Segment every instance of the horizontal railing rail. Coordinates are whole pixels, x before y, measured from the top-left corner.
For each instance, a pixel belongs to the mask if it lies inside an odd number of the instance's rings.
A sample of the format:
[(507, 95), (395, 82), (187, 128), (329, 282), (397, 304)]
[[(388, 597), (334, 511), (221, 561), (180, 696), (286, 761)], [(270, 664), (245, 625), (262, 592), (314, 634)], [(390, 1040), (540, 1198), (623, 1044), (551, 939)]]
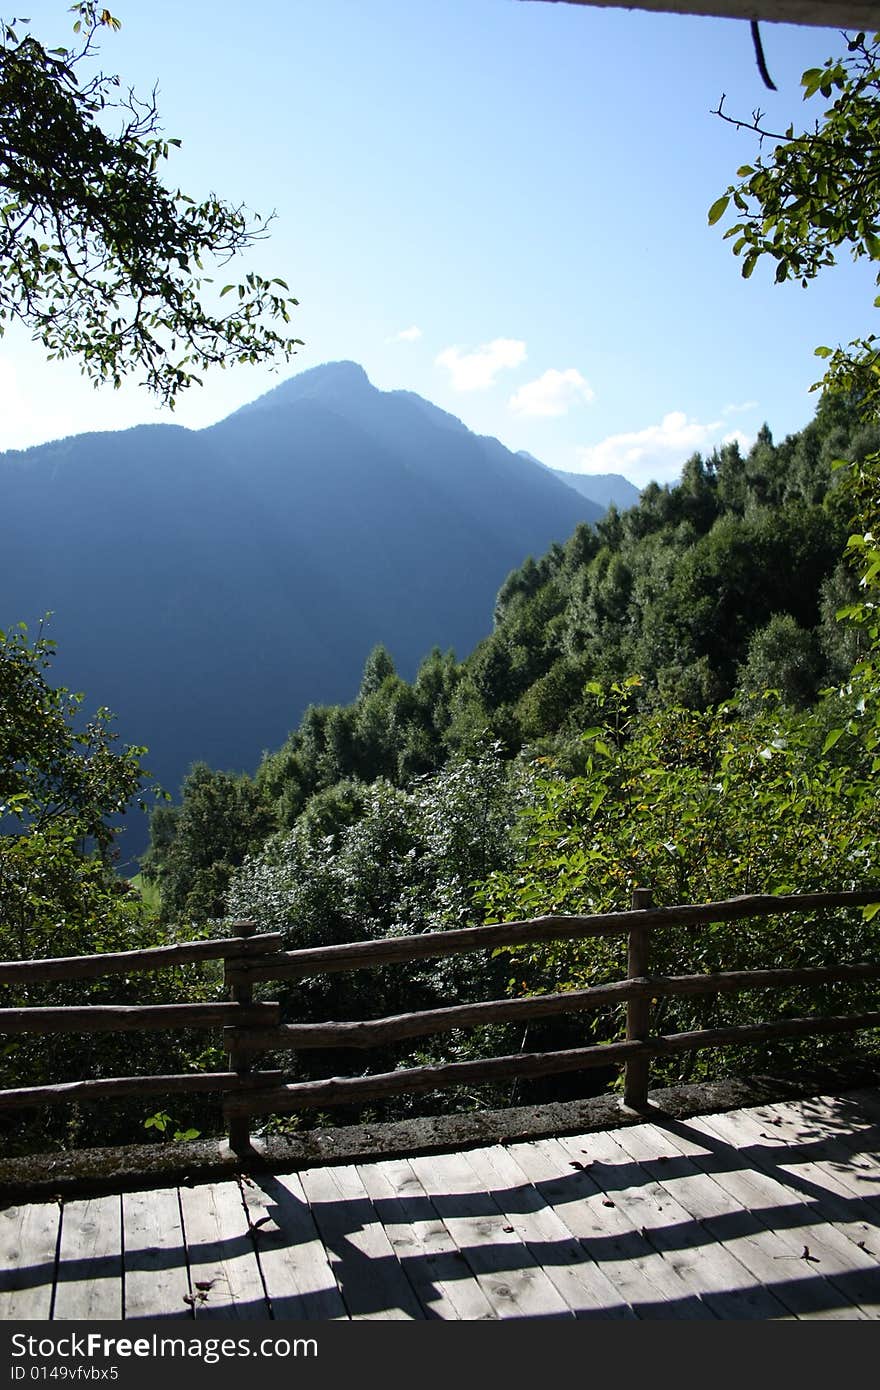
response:
[(778, 895), (749, 895), (707, 904), (631, 910), (585, 916), (547, 916), (520, 921), (304, 949), (270, 955), (262, 959), (229, 961), (226, 968), (227, 983), (277, 981), (343, 970), (375, 967), (432, 958), (495, 947), (629, 933), (634, 928), (707, 925), (711, 923), (766, 917), (791, 911), (806, 912), (825, 908), (867, 906), (877, 902), (879, 889), (864, 891)]
[(302, 1108), (359, 1103), (395, 1095), (415, 1093), (489, 1081), (546, 1076), (595, 1067), (605, 1067), (664, 1054), (779, 1038), (852, 1031), (880, 1026), (880, 1010), (866, 1013), (839, 1017), (787, 1019), (758, 1025), (740, 1025), (661, 1036), (643, 1042), (634, 1040), (544, 1053), (526, 1053), (462, 1062), (436, 1064), (355, 1078), (337, 1078), (289, 1084), (230, 1097), (223, 1103), (227, 1117), (288, 1112)]
[(243, 1004), (206, 1002), (190, 1004), (138, 1005), (107, 1005), (9, 1008), (0, 1010), (0, 1033), (79, 1033), (179, 1029), (212, 1029), (234, 1024), (266, 1027), (278, 1023), (280, 1010), (276, 1003)]
[[(650, 942), (653, 931), (871, 905), (880, 902), (880, 887), (853, 891), (746, 896), (710, 903), (655, 907), (647, 890), (635, 890), (631, 910), (580, 916), (553, 915), (522, 921), (283, 952), (281, 933), (258, 933), (254, 923), (233, 922), (231, 937), (85, 957), (0, 963), (0, 985), (102, 978), (222, 959), (229, 1002), (151, 1005), (32, 1006), (0, 1009), (0, 1035), (222, 1028), (229, 1060), (227, 1071), (84, 1079), (0, 1091), (0, 1110), (70, 1101), (145, 1095), (220, 1092), (232, 1150), (250, 1153), (253, 1116), (349, 1104), (476, 1083), (545, 1076), (598, 1067), (625, 1067), (624, 1102), (637, 1110), (647, 1103), (650, 1059), (695, 1050), (880, 1027), (880, 1011), (784, 1019), (655, 1035), (651, 1031), (653, 1001), (675, 996), (718, 995), (777, 988), (871, 981), (880, 979), (880, 961), (863, 961), (846, 965), (760, 968), (684, 975), (651, 975)], [(478, 950), (615, 934), (628, 937), (627, 978), (584, 989), (466, 1004), (349, 1022), (282, 1023), (279, 1003), (253, 1001), (254, 985), (267, 981), (296, 980), (331, 972), (380, 967)], [(599, 1045), (428, 1065), (363, 1076), (298, 1081), (277, 1068), (253, 1069), (254, 1054), (340, 1048), (363, 1049), (490, 1023), (515, 1022), (623, 1004), (626, 1009), (626, 1039)]]
[(183, 966), (234, 957), (276, 953), (284, 941), (281, 933), (266, 934), (252, 936), (231, 936), (114, 953), (101, 953), (84, 956), (8, 962), (0, 962), (0, 986), (42, 982), (61, 982), (82, 979), (95, 979)]
[(318, 1048), (371, 1048), (402, 1040), (499, 1022), (517, 1022), (653, 997), (745, 992), (775, 987), (880, 979), (880, 964), (865, 963), (841, 966), (737, 971), (685, 976), (655, 976), (623, 980), (581, 990), (462, 1005), (374, 1019), (339, 1023), (283, 1024), (277, 1027), (233, 1027), (225, 1030), (229, 1042), (245, 1051), (297, 1051)]
[[(0, 1035), (47, 1034), (82, 1034), (163, 1030), (213, 1030), (249, 1026), (260, 1030), (279, 1026), (280, 1008), (275, 1002), (241, 1003), (234, 1001), (152, 1005), (73, 1005), (0, 1008)], [(0, 963), (0, 985), (13, 986), (101, 979), (202, 964), (214, 961), (245, 960), (278, 951), (284, 939), (280, 933), (256, 934), (253, 922), (233, 922), (231, 936), (125, 951), (80, 956)], [(242, 1088), (278, 1085), (285, 1077), (278, 1069), (246, 1070), (231, 1065), (227, 1071), (91, 1078), (0, 1090), (0, 1111), (79, 1101), (96, 1101), (126, 1097), (211, 1093), (231, 1094)]]
[(283, 1071), (265, 1071), (243, 1075), (233, 1071), (192, 1073), (88, 1079), (0, 1091), (0, 1109), (14, 1109), (80, 1100), (91, 1101), (133, 1096), (163, 1095), (234, 1091), (242, 1087), (265, 1087), (284, 1082)]

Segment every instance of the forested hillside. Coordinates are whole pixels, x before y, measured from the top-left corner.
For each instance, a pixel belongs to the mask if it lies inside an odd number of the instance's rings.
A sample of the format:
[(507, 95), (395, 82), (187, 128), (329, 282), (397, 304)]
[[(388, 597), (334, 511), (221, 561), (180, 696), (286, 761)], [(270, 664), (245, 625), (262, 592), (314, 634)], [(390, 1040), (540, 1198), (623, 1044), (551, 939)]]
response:
[[(9, 956), (95, 950), (126, 942), (175, 941), (227, 931), (223, 918), (253, 918), (293, 948), (561, 912), (621, 910), (635, 885), (650, 886), (658, 903), (705, 901), (742, 893), (857, 887), (876, 882), (880, 823), (870, 679), (852, 666), (870, 629), (834, 616), (858, 591), (844, 557), (861, 458), (878, 440), (849, 407), (826, 401), (806, 430), (775, 445), (766, 428), (746, 458), (735, 449), (687, 460), (678, 486), (648, 489), (637, 507), (585, 527), (510, 574), (497, 597), (494, 630), (464, 662), (435, 649), (408, 683), (382, 646), (370, 653), (353, 703), (310, 707), (297, 729), (248, 776), (194, 766), (179, 805), (159, 804), (144, 865), (145, 896), (121, 891), (108, 852), (82, 860), (74, 843), (130, 790), (136, 766), (127, 752), (115, 775), (105, 727), (94, 732), (104, 763), (86, 762), (85, 800), (77, 782), (57, 699), (39, 671), (49, 658), (20, 637), (7, 640), (5, 666), (29, 693), (29, 730), (51, 713), (60, 746), (46, 755), (55, 783), (10, 784), (28, 833), (4, 841), (0, 896)], [(272, 987), (285, 1017), (299, 1021), (367, 1017), (495, 996), (577, 988), (620, 977), (622, 944), (602, 939), (371, 971), (345, 972)], [(664, 933), (653, 966), (669, 974), (773, 963), (820, 965), (872, 959), (877, 931), (868, 910), (859, 921), (831, 913), (753, 930), (721, 925), (697, 936), (686, 929)], [(525, 1037), (510, 1024), (454, 1032), (419, 1046), (398, 1044), (370, 1057), (377, 1069), (614, 1039), (620, 1020), (614, 1010), (530, 1023)], [(751, 1053), (722, 1050), (656, 1063), (655, 1081), (852, 1057), (853, 1043), (830, 1037), (807, 1045), (780, 1042)], [(380, 1116), (563, 1097), (614, 1082), (609, 1073), (463, 1090), (381, 1105)], [(767, 1005), (759, 994), (666, 1000), (661, 1023), (670, 1032), (760, 1018)], [(51, 1049), (22, 1041), (6, 1051), (1, 1069), (7, 1085), (80, 1074), (87, 1061), (79, 1045)], [(134, 1136), (144, 1124), (135, 1103), (94, 1115), (83, 1105), (67, 1134), (71, 1142)], [(869, 986), (796, 990), (778, 1004), (783, 1013), (869, 1006)], [(219, 1047), (183, 1041), (150, 1046), (157, 1070), (222, 1067)], [(302, 1079), (362, 1067), (363, 1058), (314, 1051), (278, 1060)], [(203, 973), (153, 984), (155, 1000), (212, 997), (221, 981)], [(218, 1123), (210, 1103), (192, 1099), (161, 1123), (204, 1130)], [(17, 1146), (64, 1141), (64, 1132), (44, 1116), (8, 1140)], [(112, 1041), (101, 1045), (102, 1068), (118, 1066)], [(59, 1002), (59, 989), (46, 986), (38, 1002)], [(855, 1051), (872, 1055), (869, 1035)]]
[(736, 696), (744, 712), (759, 708), (768, 688), (791, 710), (808, 709), (823, 688), (842, 681), (853, 663), (855, 637), (834, 616), (853, 591), (854, 580), (842, 557), (852, 509), (832, 466), (837, 457), (860, 458), (878, 443), (880, 431), (860, 425), (856, 412), (829, 400), (805, 430), (775, 445), (766, 426), (745, 458), (734, 443), (705, 459), (697, 453), (685, 463), (678, 485), (646, 488), (638, 505), (621, 514), (613, 509), (593, 527), (580, 524), (568, 540), (510, 573), (496, 599), (493, 631), (462, 663), (436, 649), (425, 657), (413, 682), (402, 679), (385, 647), (376, 647), (366, 663), (357, 700), (347, 705), (312, 705), (280, 750), (265, 755), (252, 781), (196, 766), (187, 780), (182, 806), (162, 808), (155, 815), (147, 869), (163, 886), (169, 911), (221, 914), (230, 873), (274, 829), (357, 819), (366, 787), (380, 777), (397, 788), (495, 742), (505, 755), (552, 755), (576, 766), (580, 732), (598, 722), (595, 686), (638, 676), (636, 708), (644, 712), (678, 706), (700, 711)]
[[(648, 488), (636, 508), (609, 515), (511, 573), (497, 597), (494, 632), (463, 663), (436, 650), (425, 658), (413, 683), (402, 680), (382, 647), (370, 654), (357, 700), (348, 706), (313, 706), (282, 748), (264, 758), (252, 780), (195, 768), (180, 806), (158, 809), (145, 871), (161, 890), (165, 921), (196, 924), (230, 913), (282, 931), (291, 948), (560, 912), (621, 910), (635, 885), (650, 886), (658, 903), (705, 901), (738, 894), (862, 886), (876, 878), (880, 807), (871, 789), (875, 764), (865, 699), (849, 680), (863, 634), (835, 615), (856, 593), (856, 575), (843, 558), (856, 498), (842, 458), (858, 461), (879, 441), (840, 400), (823, 402), (809, 427), (776, 445), (766, 427), (745, 458), (735, 447), (686, 461), (678, 486)], [(340, 974), (280, 987), (285, 1015), (298, 1020), (361, 1017), (496, 995), (575, 988), (620, 977), (622, 943), (601, 939), (371, 974)], [(734, 926), (664, 933), (654, 968), (671, 973), (787, 962), (814, 965), (871, 959), (876, 931), (868, 911), (861, 922), (830, 914), (752, 930)], [(671, 1080), (847, 1056), (853, 1045), (829, 1039), (659, 1063), (654, 1074)], [(372, 1060), (376, 1068), (519, 1050), (527, 1041), (508, 1025), (451, 1035), (417, 1050), (395, 1049)], [(665, 1001), (662, 1026), (673, 1031), (760, 1019), (767, 1002), (749, 995)], [(614, 1079), (609, 1075), (433, 1096), (433, 1109), (576, 1094)], [(530, 1049), (612, 1039), (620, 1025), (614, 1012), (528, 1026)], [(836, 1008), (841, 990), (817, 988), (781, 1001), (782, 1012)], [(303, 1078), (340, 1069), (337, 1055), (303, 1054), (295, 1063)], [(867, 1007), (870, 992), (853, 985), (845, 1002)]]

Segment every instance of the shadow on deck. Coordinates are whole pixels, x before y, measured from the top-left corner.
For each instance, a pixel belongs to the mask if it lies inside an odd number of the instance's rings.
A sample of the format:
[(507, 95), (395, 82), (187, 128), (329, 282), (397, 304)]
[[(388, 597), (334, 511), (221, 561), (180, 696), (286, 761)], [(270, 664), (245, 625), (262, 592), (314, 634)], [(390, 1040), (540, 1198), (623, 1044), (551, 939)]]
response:
[(452, 1150), (293, 1163), (297, 1171), (218, 1171), (207, 1181), (164, 1180), (153, 1187), (10, 1205), (0, 1212), (0, 1318), (7, 1319), (111, 1319), (149, 1317), (196, 1319), (695, 1319), (878, 1318), (880, 1305), (880, 1093), (867, 1089), (681, 1116), (655, 1107), (635, 1123), (560, 1136), (534, 1135)]

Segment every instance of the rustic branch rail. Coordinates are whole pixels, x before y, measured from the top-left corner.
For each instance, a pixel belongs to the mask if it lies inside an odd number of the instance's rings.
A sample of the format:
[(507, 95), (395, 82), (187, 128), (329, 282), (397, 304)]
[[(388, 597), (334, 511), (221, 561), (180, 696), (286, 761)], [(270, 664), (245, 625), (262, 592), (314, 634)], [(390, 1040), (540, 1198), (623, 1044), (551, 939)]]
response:
[(111, 1005), (39, 1007), (0, 1009), (0, 1033), (82, 1033), (194, 1028), (198, 1029), (222, 1027), (234, 1024), (266, 1027), (278, 1023), (280, 1011), (278, 1004), (266, 1003), (244, 1005), (207, 1002), (199, 1004), (169, 1005)]
[[(223, 1095), (231, 1148), (242, 1154), (249, 1152), (251, 1115), (344, 1104), (494, 1080), (548, 1075), (587, 1068), (626, 1066), (624, 1102), (639, 1109), (647, 1102), (649, 1059), (691, 1050), (880, 1027), (880, 1011), (782, 1020), (655, 1036), (650, 1031), (652, 1002), (665, 996), (733, 993), (782, 987), (877, 980), (880, 963), (744, 970), (677, 976), (652, 976), (648, 965), (652, 930), (870, 905), (880, 902), (880, 888), (845, 892), (746, 896), (708, 904), (653, 907), (647, 890), (635, 890), (632, 910), (586, 916), (547, 916), (533, 920), (283, 952), (281, 933), (256, 934), (254, 923), (233, 923), (234, 937), (135, 951), (64, 959), (0, 963), (0, 985), (99, 978), (223, 959), (232, 1002), (170, 1005), (102, 1005), (0, 1009), (0, 1033), (82, 1033), (169, 1028), (223, 1028), (230, 1066), (222, 1072), (87, 1079), (0, 1091), (0, 1110), (83, 1099), (217, 1091)], [(627, 978), (579, 991), (454, 1006), (370, 1020), (282, 1025), (277, 1002), (253, 1003), (253, 985), (263, 980), (295, 980), (320, 973), (389, 965), (482, 949), (626, 933), (629, 941)], [(365, 1076), (289, 1083), (281, 1070), (250, 1070), (254, 1052), (334, 1048), (365, 1048), (446, 1031), (622, 1004), (627, 1006), (627, 1040), (598, 1046), (425, 1066)]]
[(232, 1071), (212, 1073), (175, 1074), (116, 1078), (102, 1078), (59, 1083), (45, 1086), (18, 1088), (0, 1092), (0, 1109), (13, 1109), (74, 1100), (96, 1100), (127, 1096), (236, 1091), (240, 1087), (269, 1086), (283, 1082), (283, 1073), (279, 1071), (264, 1071), (243, 1077)]
[(157, 970), (212, 960), (277, 952), (284, 940), (280, 932), (248, 937), (240, 936), (175, 944), (162, 947), (86, 956), (0, 963), (0, 985), (102, 978), (114, 975)]
[(343, 970), (381, 966), (501, 946), (625, 933), (635, 928), (654, 928), (680, 925), (691, 926), (829, 908), (874, 905), (880, 896), (880, 889), (862, 891), (792, 895), (748, 895), (714, 903), (633, 910), (585, 916), (546, 916), (529, 920), (299, 950), (267, 956), (259, 961), (228, 960), (226, 970), (227, 985), (239, 982), (278, 981)]
[(240, 1051), (297, 1051), (324, 1048), (371, 1048), (407, 1039), (500, 1022), (521, 1022), (535, 1018), (617, 1005), (633, 999), (649, 1000), (653, 997), (744, 992), (792, 984), (808, 985), (880, 979), (880, 964), (867, 963), (833, 967), (813, 967), (726, 972), (686, 976), (633, 978), (576, 991), (463, 1005), (368, 1020), (314, 1024), (283, 1024), (276, 1028), (227, 1028), (226, 1035)]
[(494, 1080), (543, 1076), (596, 1067), (604, 1067), (663, 1054), (776, 1038), (843, 1032), (880, 1026), (880, 1010), (868, 1013), (840, 1017), (788, 1019), (766, 1024), (734, 1026), (669, 1035), (645, 1041), (629, 1041), (547, 1053), (528, 1053), (456, 1063), (438, 1064), (356, 1078), (339, 1078), (290, 1084), (276, 1088), (233, 1096), (224, 1101), (224, 1113), (229, 1117), (362, 1102), (398, 1094), (408, 1094)]

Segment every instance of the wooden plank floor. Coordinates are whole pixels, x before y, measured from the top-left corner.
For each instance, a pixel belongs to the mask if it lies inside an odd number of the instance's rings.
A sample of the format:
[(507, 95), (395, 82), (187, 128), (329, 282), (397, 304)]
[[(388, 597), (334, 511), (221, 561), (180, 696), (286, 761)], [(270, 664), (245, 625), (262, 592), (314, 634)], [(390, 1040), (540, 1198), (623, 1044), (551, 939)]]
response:
[(501, 1145), (455, 1153), (374, 1161), (152, 1191), (0, 1210), (0, 1315), (4, 1320), (160, 1318), (393, 1319), (605, 1318), (626, 1319), (880, 1319), (880, 1092), (865, 1090), (678, 1121), (665, 1116), (610, 1132)]

